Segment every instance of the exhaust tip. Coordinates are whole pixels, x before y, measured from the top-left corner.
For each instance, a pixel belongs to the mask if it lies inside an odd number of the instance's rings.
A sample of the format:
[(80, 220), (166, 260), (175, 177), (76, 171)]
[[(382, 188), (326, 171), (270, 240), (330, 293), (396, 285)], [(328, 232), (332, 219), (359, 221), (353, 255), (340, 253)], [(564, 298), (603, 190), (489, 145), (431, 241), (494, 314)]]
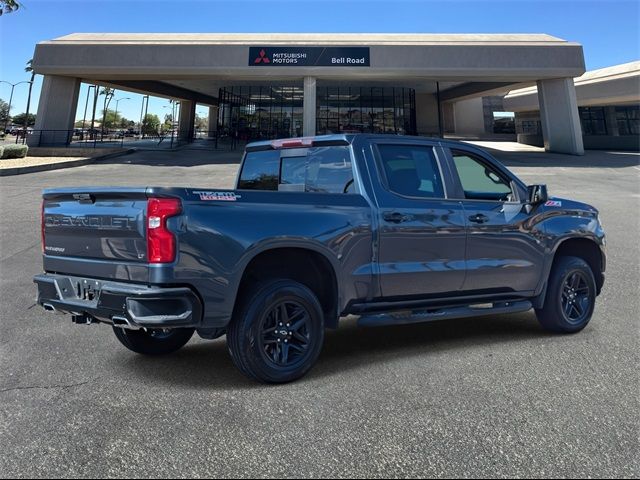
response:
[(42, 305), (43, 307), (46, 311), (55, 312), (56, 310), (54, 306), (48, 303), (43, 303)]
[(111, 321), (112, 319), (113, 326), (125, 329), (134, 330), (139, 330), (140, 328), (132, 324), (126, 317), (120, 316), (112, 316)]

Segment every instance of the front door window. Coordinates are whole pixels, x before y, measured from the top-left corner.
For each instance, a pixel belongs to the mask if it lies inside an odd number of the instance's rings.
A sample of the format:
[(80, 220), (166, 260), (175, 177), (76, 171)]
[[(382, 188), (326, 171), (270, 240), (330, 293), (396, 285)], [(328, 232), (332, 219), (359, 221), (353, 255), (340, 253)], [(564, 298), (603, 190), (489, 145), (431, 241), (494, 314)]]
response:
[(454, 150), (452, 153), (454, 161), (466, 199), (509, 201), (514, 199), (513, 193), (509, 179), (502, 176), (502, 174), (494, 168), (479, 159), (470, 153)]

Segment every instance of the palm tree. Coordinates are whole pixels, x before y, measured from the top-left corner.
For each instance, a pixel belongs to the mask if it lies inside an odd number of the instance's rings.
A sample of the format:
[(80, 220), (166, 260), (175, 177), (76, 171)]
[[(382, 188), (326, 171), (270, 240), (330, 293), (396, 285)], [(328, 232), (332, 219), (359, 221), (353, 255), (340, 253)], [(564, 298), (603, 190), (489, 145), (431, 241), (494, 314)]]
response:
[(4, 13), (10, 13), (16, 11), (20, 7), (20, 3), (19, 3), (15, 0), (0, 0), (0, 16)]
[(100, 91), (100, 95), (105, 95), (104, 103), (103, 118), (101, 128), (103, 136), (104, 134), (104, 129), (106, 121), (106, 116), (108, 109), (109, 104), (111, 100), (115, 94), (115, 89), (107, 87), (105, 87)]
[[(29, 85), (28, 98), (26, 109), (24, 131), (27, 132), (29, 115), (30, 104), (32, 92), (33, 83), (36, 75), (33, 69), (33, 59), (31, 59), (26, 63), (25, 72), (31, 73), (31, 77)], [(25, 137), (26, 139), (26, 134)]]

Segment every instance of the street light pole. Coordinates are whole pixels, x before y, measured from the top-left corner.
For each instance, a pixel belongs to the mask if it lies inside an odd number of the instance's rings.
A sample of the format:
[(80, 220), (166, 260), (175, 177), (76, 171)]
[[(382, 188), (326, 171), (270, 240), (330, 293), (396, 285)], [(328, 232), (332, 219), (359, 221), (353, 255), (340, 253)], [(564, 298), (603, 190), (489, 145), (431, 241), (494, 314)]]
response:
[(10, 112), (14, 90), (15, 86), (19, 85), (23, 83), (33, 83), (29, 81), (24, 81), (18, 82), (14, 84), (10, 82), (6, 81), (0, 81), (0, 83), (5, 83), (9, 85), (11, 85), (11, 89), (10, 100), (9, 100), (7, 116), (5, 120), (5, 123), (3, 132), (7, 130), (8, 122), (9, 122)]
[(117, 122), (118, 106), (119, 101), (124, 100), (128, 100), (131, 98), (129, 97), (124, 97), (116, 100), (115, 117), (115, 122)]
[[(117, 126), (118, 105), (119, 101), (124, 100), (128, 100), (131, 98), (127, 97), (122, 97), (124, 98), (116, 99), (115, 117), (114, 120), (116, 123)], [(122, 132), (121, 142), (121, 146), (123, 146), (124, 140), (124, 132)]]

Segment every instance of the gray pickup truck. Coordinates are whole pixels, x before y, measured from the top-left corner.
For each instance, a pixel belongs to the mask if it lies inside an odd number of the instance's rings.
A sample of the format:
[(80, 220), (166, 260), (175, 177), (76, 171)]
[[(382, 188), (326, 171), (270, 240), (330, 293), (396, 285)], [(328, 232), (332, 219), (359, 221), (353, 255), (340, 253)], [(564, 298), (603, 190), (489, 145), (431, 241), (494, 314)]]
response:
[(37, 302), (47, 310), (71, 314), (74, 323), (110, 323), (119, 341), (132, 351), (148, 355), (172, 353), (186, 344), (196, 330), (202, 338), (214, 339), (226, 334), (229, 351), (236, 366), (252, 379), (274, 383), (292, 381), (307, 373), (319, 357), (326, 328), (337, 328), (341, 317), (357, 314), (361, 326), (383, 326), (534, 310), (543, 328), (568, 334), (583, 329), (592, 317), (595, 301), (603, 286), (605, 266), (605, 237), (596, 208), (575, 201), (548, 197), (545, 185), (527, 186), (490, 155), (472, 145), (438, 139), (362, 134), (323, 136), (251, 143), (247, 145), (234, 190), (195, 188), (89, 188), (53, 189), (44, 191), (42, 209), (43, 274), (36, 276)]

